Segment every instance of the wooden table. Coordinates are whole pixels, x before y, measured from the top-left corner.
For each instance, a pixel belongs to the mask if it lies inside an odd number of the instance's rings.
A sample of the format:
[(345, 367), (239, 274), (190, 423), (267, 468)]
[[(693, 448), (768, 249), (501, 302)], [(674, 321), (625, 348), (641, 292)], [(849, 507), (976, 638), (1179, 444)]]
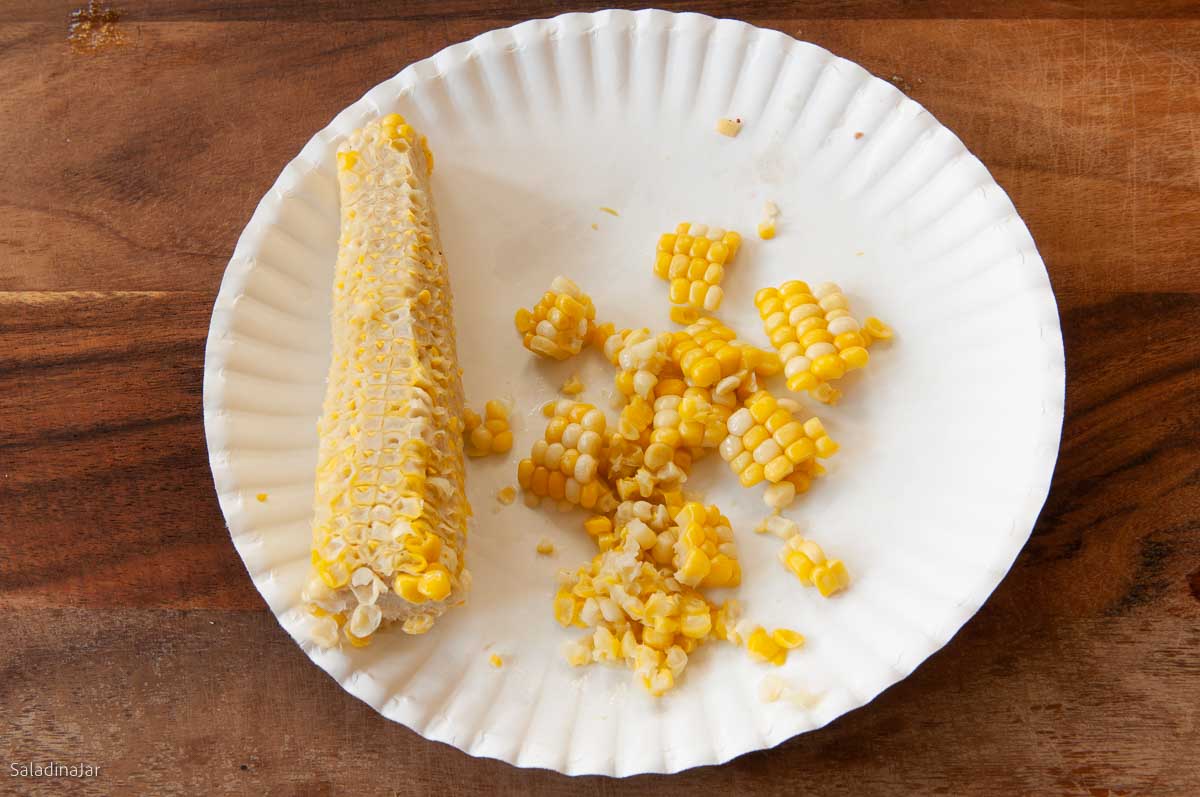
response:
[(923, 5), (892, 0), (691, 4), (698, 11), (739, 17), (822, 45), (899, 84), (965, 140), (1008, 191), (1042, 249), (1059, 300), (1068, 362), (1067, 414), (1054, 486), (1032, 538), (993, 597), (947, 647), (874, 703), (777, 749), (674, 777), (570, 778), (470, 757), (380, 718), (312, 665), (270, 616), (232, 548), (213, 494), (201, 422), (201, 371), (210, 307), (238, 233), (285, 162), (340, 109), (408, 63), (491, 28), (560, 10), (541, 0), (514, 11), (482, 0), (281, 4), (270, 11), (245, 0), (119, 1), (125, 44), (82, 54), (66, 44), (69, 4), (0, 0), (0, 610), (0, 745), (5, 761), (85, 762), (102, 767), (99, 778), (81, 781), (17, 781), (0, 772), (0, 792), (119, 794), (723, 793), (1196, 795), (1200, 789), (1200, 436), (1200, 4), (1183, 2), (940, 0)]

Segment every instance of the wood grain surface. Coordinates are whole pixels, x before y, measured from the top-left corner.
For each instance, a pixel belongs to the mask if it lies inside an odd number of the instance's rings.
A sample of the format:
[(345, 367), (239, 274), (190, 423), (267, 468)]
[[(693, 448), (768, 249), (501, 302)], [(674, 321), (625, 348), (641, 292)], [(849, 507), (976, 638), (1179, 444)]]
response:
[[(1040, 246), (1058, 296), (1069, 366), (1062, 450), (1049, 500), (1029, 543), (996, 593), (947, 647), (872, 704), (778, 748), (673, 777), (575, 778), (472, 758), (381, 718), (313, 666), (268, 614), (231, 545), (214, 496), (201, 426), (201, 371), (209, 311), (237, 235), (282, 167), (336, 112), (407, 64), (491, 28), (568, 9), (544, 0), (513, 7), (485, 0), (255, 4), (245, 0), (116, 3), (125, 44), (83, 54), (65, 41), (71, 4), (0, 0), (0, 506), (0, 793), (27, 794), (709, 794), (1200, 794), (1200, 138), (1200, 5), (1194, 2), (930, 1), (691, 3), (688, 7), (765, 26), (820, 44), (897, 83), (963, 138), (1009, 192)], [(11, 779), (9, 761), (91, 762), (102, 774), (83, 781)]]

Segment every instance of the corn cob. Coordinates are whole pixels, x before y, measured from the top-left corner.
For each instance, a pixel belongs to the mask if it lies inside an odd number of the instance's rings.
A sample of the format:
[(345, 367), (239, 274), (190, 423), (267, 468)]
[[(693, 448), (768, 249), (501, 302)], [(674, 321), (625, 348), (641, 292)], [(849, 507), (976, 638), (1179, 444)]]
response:
[(399, 115), (391, 114), (353, 133), (337, 152), (341, 212), (341, 232), (333, 291), (332, 332), (333, 350), (321, 420), (313, 522), (313, 573), (304, 595), (315, 620), (311, 634), (320, 646), (334, 646), (343, 638), (352, 645), (365, 645), (382, 625), (394, 622), (411, 634), (424, 633), (447, 606), (462, 602), (470, 581), (463, 557), (470, 509), (465, 498), (462, 434), (463, 396), (457, 363), (449, 273), (441, 250), (429, 183), (432, 159), (424, 140)]
[(735, 257), (741, 241), (739, 233), (705, 225), (684, 223), (678, 225), (675, 232), (662, 235), (658, 242), (654, 270), (655, 274), (669, 283), (670, 302), (675, 305), (670, 316), (678, 323), (693, 323), (701, 311), (714, 312), (719, 308), (724, 295), (721, 286), (726, 267)]
[(765, 288), (756, 293), (755, 300), (765, 331), (782, 360), (788, 388), (797, 392), (807, 391), (822, 403), (836, 404), (842, 393), (830, 384), (850, 371), (865, 367), (869, 359), (868, 348), (875, 339), (890, 339), (893, 333), (889, 327), (877, 318), (869, 318), (861, 325), (850, 315), (846, 298), (835, 283), (824, 283), (811, 292), (806, 282), (790, 281), (777, 288)]
[(562, 360), (579, 353), (584, 345), (593, 340), (595, 329), (595, 308), (591, 299), (572, 281), (563, 276), (558, 276), (552, 282), (550, 290), (546, 292), (532, 310), (518, 309), (514, 320), (517, 331), (522, 335), (524, 346), (534, 354), (557, 360)]

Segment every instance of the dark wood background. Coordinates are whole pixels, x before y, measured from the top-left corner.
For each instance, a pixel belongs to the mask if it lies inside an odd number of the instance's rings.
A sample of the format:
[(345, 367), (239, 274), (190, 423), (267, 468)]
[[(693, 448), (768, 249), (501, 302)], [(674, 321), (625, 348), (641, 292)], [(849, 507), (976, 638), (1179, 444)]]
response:
[[(201, 429), (201, 372), (209, 311), (237, 234), (282, 167), (337, 111), (407, 64), (491, 28), (570, 9), (542, 0), (515, 9), (483, 0), (254, 4), (245, 0), (118, 1), (125, 45), (79, 54), (65, 40), (72, 3), (0, 0), (0, 765), (0, 792), (355, 794), (695, 793), (1200, 795), (1200, 139), (1200, 5), (1194, 2), (1002, 2), (998, 0), (692, 3), (689, 8), (742, 19), (818, 43), (899, 84), (964, 139), (1008, 190), (1045, 256), (1059, 301), (1069, 369), (1062, 450), (1050, 497), (1032, 538), (993, 597), (947, 647), (869, 706), (776, 749), (675, 777), (576, 778), (474, 759), (382, 719), (310, 664), (269, 615), (230, 544), (214, 495)], [(102, 767), (99, 779), (75, 783), (14, 781), (8, 761), (85, 761)]]

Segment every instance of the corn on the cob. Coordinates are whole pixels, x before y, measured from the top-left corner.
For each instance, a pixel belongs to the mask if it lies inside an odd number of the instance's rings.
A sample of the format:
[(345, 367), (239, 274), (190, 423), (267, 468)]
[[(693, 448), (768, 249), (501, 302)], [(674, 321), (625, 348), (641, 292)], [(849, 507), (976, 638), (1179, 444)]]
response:
[(380, 626), (395, 621), (408, 633), (424, 633), (447, 606), (463, 601), (470, 579), (463, 560), (470, 510), (465, 497), (462, 434), (463, 398), (455, 348), (451, 291), (429, 187), (432, 159), (423, 138), (395, 114), (365, 125), (340, 146), (337, 154), (341, 209), (341, 232), (333, 291), (332, 330), (333, 351), (319, 431), (312, 551), (313, 573), (304, 596), (314, 616), (313, 637), (322, 646), (367, 644)]
[(480, 457), (489, 455), (506, 453), (511, 449), (513, 442), (513, 434), (509, 423), (510, 407), (508, 403), (494, 399), (485, 403), (485, 413), (483, 417), (469, 408), (464, 409), (464, 436), (467, 442), (467, 454), (472, 457)]
[(680, 323), (692, 323), (698, 316), (700, 311), (715, 312), (720, 306), (724, 293), (721, 285), (726, 267), (732, 263), (742, 240), (738, 233), (704, 225), (684, 222), (678, 225), (675, 232), (662, 235), (658, 242), (654, 270), (655, 274), (669, 283), (670, 302), (677, 307), (672, 310), (672, 319)]
[(778, 288), (765, 288), (756, 293), (755, 300), (765, 331), (782, 360), (788, 388), (797, 392), (806, 391), (823, 403), (836, 404), (842, 393), (830, 384), (852, 370), (864, 367), (869, 359), (868, 348), (874, 340), (892, 338), (892, 330), (877, 318), (869, 318), (862, 326), (850, 315), (846, 298), (835, 283), (825, 283), (812, 290), (803, 281), (788, 281)]
[(591, 299), (572, 281), (563, 276), (558, 276), (552, 282), (550, 290), (546, 292), (532, 310), (518, 309), (514, 320), (517, 331), (522, 335), (524, 346), (534, 354), (557, 360), (562, 360), (579, 353), (584, 345), (593, 340), (595, 329), (595, 308)]

